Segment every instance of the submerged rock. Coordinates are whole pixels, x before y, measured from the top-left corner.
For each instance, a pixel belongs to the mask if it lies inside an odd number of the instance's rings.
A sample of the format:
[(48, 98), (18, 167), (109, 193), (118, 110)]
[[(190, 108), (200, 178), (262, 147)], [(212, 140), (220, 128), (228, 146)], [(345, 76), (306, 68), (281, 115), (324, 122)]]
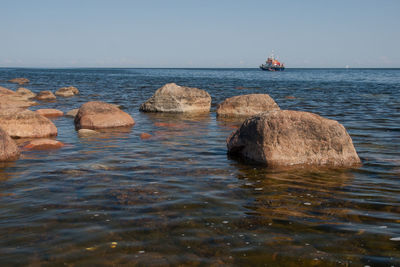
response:
[(31, 82), (28, 80), (30, 79), (24, 78), (15, 78), (8, 81), (8, 82), (20, 84), (20, 85), (23, 84)]
[(0, 109), (0, 125), (11, 137), (16, 138), (36, 138), (52, 136), (57, 136), (57, 129), (55, 125), (47, 118), (35, 112), (29, 110), (23, 109)]
[(307, 112), (284, 110), (278, 110), (259, 114), (246, 120), (239, 129), (232, 133), (227, 140), (228, 152), (272, 167), (279, 166), (304, 165), (324, 165), (338, 167), (349, 167), (359, 165), (361, 162), (353, 145), (352, 140), (343, 126), (336, 121), (324, 118), (318, 115)]
[(170, 112), (174, 113), (191, 112), (209, 112), (211, 104), (211, 98), (209, 94), (205, 91), (200, 89), (181, 86), (177, 85), (174, 83), (169, 83), (158, 89), (153, 96), (140, 106), (140, 110), (146, 112)]
[(143, 140), (149, 139), (153, 136), (151, 134), (145, 133), (141, 133), (140, 138)]
[(77, 94), (79, 94), (79, 90), (75, 87), (71, 86), (67, 87), (65, 87), (61, 88), (55, 92), (55, 94), (56, 96), (69, 97), (73, 96)]
[(64, 147), (64, 144), (61, 142), (56, 140), (50, 139), (37, 139), (31, 141), (26, 145), (23, 148), (26, 150), (39, 150), (58, 149)]
[(255, 115), (262, 112), (276, 110), (280, 109), (276, 102), (267, 94), (250, 94), (246, 95), (235, 96), (228, 98), (218, 105), (216, 112), (217, 116), (226, 117), (246, 117)]
[(56, 98), (56, 96), (50, 91), (43, 91), (39, 92), (35, 98), (35, 99), (40, 100), (55, 100)]
[(59, 117), (64, 115), (65, 114), (61, 111), (56, 109), (40, 109), (36, 110), (37, 113), (43, 116), (48, 117)]
[(124, 127), (131, 126), (135, 123), (133, 119), (130, 115), (114, 106), (114, 105), (103, 102), (97, 101), (92, 101), (84, 104), (80, 107), (78, 112), (74, 119), (75, 125), (77, 129), (98, 129), (103, 128)]
[(0, 162), (17, 160), (19, 158), (20, 152), (17, 145), (7, 133), (6, 131), (1, 128), (0, 129)]

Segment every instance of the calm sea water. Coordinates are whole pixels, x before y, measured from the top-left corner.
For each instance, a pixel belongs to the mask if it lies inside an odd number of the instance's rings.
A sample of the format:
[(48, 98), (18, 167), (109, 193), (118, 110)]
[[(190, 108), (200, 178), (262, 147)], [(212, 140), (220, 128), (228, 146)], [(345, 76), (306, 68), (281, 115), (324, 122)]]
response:
[[(57, 139), (68, 145), (60, 150), (24, 152), (20, 160), (0, 166), (0, 261), (2, 265), (135, 265), (181, 265), (308, 266), (313, 265), (334, 266), (343, 265), (400, 266), (400, 69), (288, 69), (282, 73), (264, 72), (257, 69), (0, 69), (0, 86), (16, 89), (17, 85), (6, 83), (10, 78), (25, 77), (32, 81), (26, 87), (35, 92), (57, 89), (69, 85), (77, 86), (81, 93), (78, 97), (65, 98), (33, 108), (57, 108), (65, 112), (91, 100), (100, 100), (121, 105), (137, 122), (131, 130), (105, 132), (92, 138), (78, 138), (72, 118), (62, 117), (54, 120), (59, 132)], [(215, 108), (218, 103), (231, 96), (251, 93), (268, 93), (282, 108), (313, 112), (338, 121), (346, 127), (363, 162), (363, 167), (353, 170), (304, 170), (274, 171), (255, 165), (247, 165), (227, 156), (226, 139), (239, 122), (215, 119)], [(201, 116), (186, 116), (140, 113), (139, 105), (152, 95), (156, 89), (169, 82), (204, 89), (212, 95), (212, 112)], [(154, 136), (149, 140), (141, 140), (139, 136), (145, 132)]]

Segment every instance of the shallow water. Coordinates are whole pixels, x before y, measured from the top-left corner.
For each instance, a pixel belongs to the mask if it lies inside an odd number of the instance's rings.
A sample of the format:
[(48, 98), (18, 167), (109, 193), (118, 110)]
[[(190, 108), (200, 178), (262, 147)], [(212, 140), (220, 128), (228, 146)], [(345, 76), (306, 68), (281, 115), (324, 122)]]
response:
[[(0, 69), (0, 85), (12, 89), (19, 87), (6, 81), (12, 78), (25, 77), (32, 81), (25, 87), (37, 92), (74, 84), (81, 92), (77, 97), (63, 98), (31, 108), (58, 108), (65, 112), (91, 100), (100, 100), (121, 105), (137, 121), (133, 128), (107, 131), (95, 137), (78, 138), (72, 118), (64, 117), (53, 120), (59, 131), (57, 139), (68, 145), (59, 150), (23, 152), (20, 160), (0, 166), (0, 262), (4, 265), (134, 265), (260, 265), (303, 266), (318, 265), (331, 266), (346, 265), (397, 266), (400, 262), (400, 69), (289, 69), (281, 73), (265, 72), (254, 69)], [(294, 170), (270, 170), (258, 165), (250, 165), (227, 156), (225, 140), (239, 122), (215, 119), (215, 106), (227, 97), (249, 93), (269, 93), (281, 108), (308, 111), (339, 121), (346, 127), (363, 162), (362, 168), (351, 170), (306, 169)], [(212, 113), (199, 116), (189, 116), (140, 113), (137, 108), (158, 88), (169, 82), (204, 89), (213, 97)], [(140, 140), (140, 133), (150, 133), (153, 137), (147, 140)]]

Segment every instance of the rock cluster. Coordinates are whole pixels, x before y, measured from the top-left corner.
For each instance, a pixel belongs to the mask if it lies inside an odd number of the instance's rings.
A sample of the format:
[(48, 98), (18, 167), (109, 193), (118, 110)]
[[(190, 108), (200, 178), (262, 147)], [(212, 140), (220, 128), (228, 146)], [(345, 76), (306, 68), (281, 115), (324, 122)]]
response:
[(211, 96), (205, 91), (197, 88), (193, 88), (182, 86), (177, 85), (174, 83), (169, 83), (158, 89), (153, 96), (140, 106), (140, 110), (146, 112), (169, 112), (173, 113), (192, 112), (209, 112), (211, 104)]
[(353, 145), (351, 138), (343, 126), (336, 121), (324, 118), (318, 115), (306, 112), (285, 110), (278, 110), (259, 114), (244, 121), (240, 128), (233, 132), (227, 140), (228, 152), (271, 167), (281, 166), (304, 165), (321, 165), (337, 167), (351, 167), (360, 164), (360, 160)]
[(133, 119), (130, 115), (123, 111), (118, 108), (114, 105), (99, 101), (92, 101), (84, 104), (80, 107), (78, 112), (74, 119), (75, 125), (77, 129), (99, 129), (103, 128), (124, 127), (131, 126), (135, 123)]
[[(234, 117), (242, 119), (247, 118), (227, 139), (228, 153), (271, 167), (306, 166), (353, 167), (361, 164), (351, 139), (345, 128), (338, 122), (308, 112), (281, 110), (274, 100), (268, 94), (248, 94), (229, 98), (218, 105), (216, 112), (218, 117)], [(57, 135), (57, 128), (47, 117), (63, 116), (63, 112), (55, 109), (39, 109), (35, 112), (25, 109), (38, 103), (28, 100), (34, 97), (39, 100), (52, 100), (57, 97), (49, 91), (43, 91), (36, 95), (26, 88), (19, 88), (16, 92), (0, 86), (0, 161), (14, 160), (19, 157), (19, 150), (12, 138), (43, 138)], [(184, 113), (195, 114), (209, 112), (211, 104), (211, 96), (205, 91), (200, 89), (187, 87), (169, 83), (158, 89), (153, 96), (140, 106), (140, 111), (151, 112)], [(69, 111), (66, 115), (74, 117), (74, 123), (80, 137), (90, 136), (100, 133), (96, 129), (120, 127), (129, 127), (135, 124), (134, 119), (115, 105), (99, 101), (92, 101), (83, 104), (79, 109)], [(51, 139), (37, 139), (24, 146), (24, 150), (60, 148), (65, 144)], [(65, 97), (73, 96), (80, 92), (73, 86), (59, 89), (55, 94)], [(182, 124), (159, 122), (155, 122), (154, 126), (175, 129), (183, 128)], [(140, 136), (141, 140), (151, 139), (153, 135), (143, 132)]]

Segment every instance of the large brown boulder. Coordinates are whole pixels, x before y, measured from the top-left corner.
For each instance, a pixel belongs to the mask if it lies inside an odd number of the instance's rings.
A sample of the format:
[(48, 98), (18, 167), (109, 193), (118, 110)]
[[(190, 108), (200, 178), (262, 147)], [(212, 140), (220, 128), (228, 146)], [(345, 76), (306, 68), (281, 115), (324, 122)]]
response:
[(56, 96), (69, 97), (73, 96), (77, 94), (79, 94), (79, 90), (75, 87), (71, 86), (67, 87), (65, 87), (61, 88), (55, 92), (55, 94)]
[(324, 118), (318, 115), (306, 112), (285, 110), (279, 110), (259, 114), (253, 117), (246, 119), (239, 129), (232, 133), (227, 140), (228, 152), (233, 155), (238, 155), (247, 159), (273, 167), (280, 166), (303, 165), (324, 165), (338, 167), (349, 167), (357, 165), (361, 163), (352, 142), (351, 138), (344, 127), (336, 121)]
[(55, 100), (56, 98), (56, 96), (50, 91), (42, 91), (40, 92), (36, 95), (35, 99), (40, 100)]
[(0, 161), (11, 161), (16, 160), (19, 158), (20, 152), (17, 145), (16, 144), (6, 132), (1, 127), (0, 129)]
[(21, 85), (27, 83), (29, 83), (29, 79), (25, 78), (16, 78), (9, 80), (9, 82), (14, 83), (20, 84)]
[(103, 128), (124, 127), (131, 126), (135, 123), (133, 119), (130, 115), (111, 104), (103, 102), (97, 101), (92, 101), (84, 104), (80, 107), (78, 112), (74, 119), (75, 125), (77, 129), (99, 129)]
[(276, 110), (280, 109), (276, 102), (267, 94), (250, 94), (246, 95), (235, 96), (227, 99), (218, 105), (216, 112), (217, 116), (226, 117), (247, 117), (255, 115), (262, 112)]
[(179, 86), (174, 83), (169, 83), (158, 89), (153, 96), (140, 106), (140, 110), (146, 112), (170, 112), (174, 113), (191, 112), (209, 112), (211, 104), (211, 98), (209, 94), (205, 91), (200, 89), (181, 86)]
[(0, 124), (3, 129), (7, 132), (7, 134), (14, 138), (37, 138), (42, 137), (57, 136), (57, 129), (55, 125), (47, 118), (35, 112), (29, 110), (23, 109), (0, 109)]

